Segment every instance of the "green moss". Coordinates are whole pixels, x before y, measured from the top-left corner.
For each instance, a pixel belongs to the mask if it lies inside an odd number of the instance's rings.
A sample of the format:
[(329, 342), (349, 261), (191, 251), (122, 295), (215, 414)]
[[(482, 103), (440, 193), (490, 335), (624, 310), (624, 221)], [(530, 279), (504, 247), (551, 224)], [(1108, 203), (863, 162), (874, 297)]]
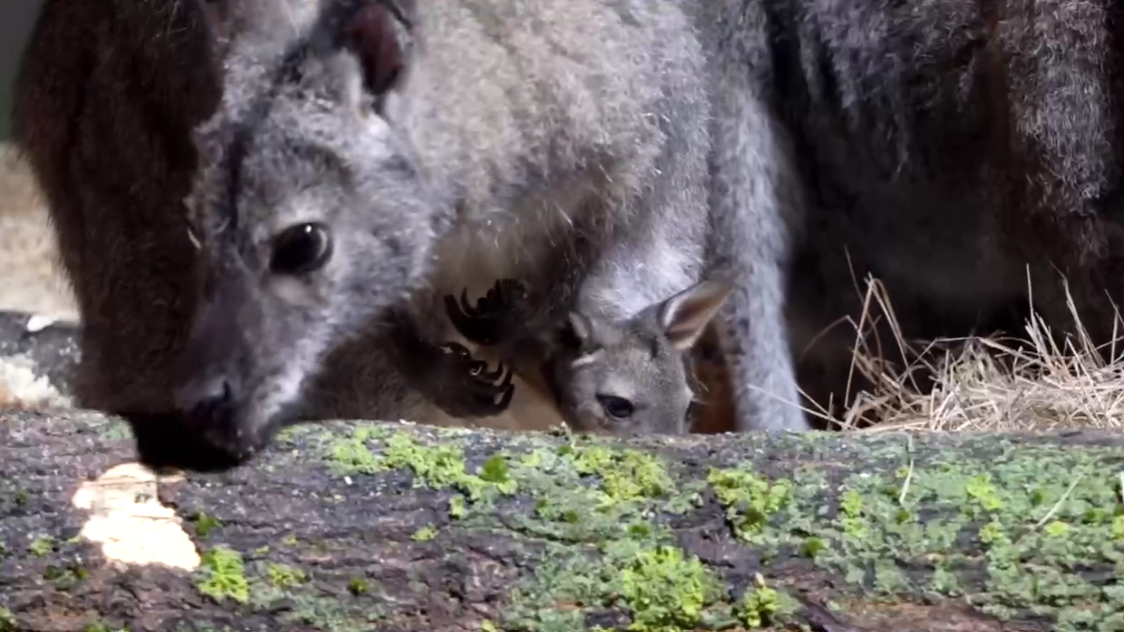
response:
[[(1111, 462), (1122, 457), (1118, 449), (1069, 454), (1063, 446), (989, 447), (994, 456), (975, 455), (969, 460), (960, 460), (958, 452), (937, 455), (917, 464), (901, 443), (896, 453), (888, 448), (879, 451), (880, 465), (846, 477), (825, 495), (797, 494), (778, 516), (781, 521), (764, 520), (759, 537), (778, 547), (796, 544), (791, 533), (777, 533), (772, 524), (793, 525), (792, 518), (816, 513), (803, 549), (817, 564), (874, 594), (900, 598), (934, 594), (952, 596), (963, 594), (965, 585), (973, 585), (971, 601), (981, 611), (1001, 618), (1044, 617), (1058, 620), (1059, 630), (1109, 630), (1124, 609), (1109, 598), (1117, 580), (1093, 582), (1083, 577), (1082, 569), (1124, 563), (1124, 547), (1114, 533), (1122, 513), (1114, 476), (1083, 476), (1081, 472), (1113, 472)], [(890, 462), (896, 458), (904, 464), (895, 471)], [(975, 578), (987, 577), (982, 590)]]
[(431, 540), (437, 535), (437, 529), (431, 526), (426, 526), (417, 530), (411, 537), (412, 540), (418, 542), (423, 542)]
[(495, 456), (486, 461), (478, 473), (468, 473), (465, 456), (460, 446), (452, 444), (425, 445), (406, 432), (393, 433), (386, 439), (382, 454), (375, 453), (369, 444), (376, 434), (368, 428), (360, 427), (348, 439), (336, 441), (327, 457), (338, 473), (373, 474), (390, 470), (407, 469), (415, 474), (415, 484), (435, 489), (454, 489), (464, 494), (469, 501), (476, 502), (495, 494), (513, 494), (517, 487), (516, 481), (508, 475), (506, 463), (502, 456)]
[(596, 555), (548, 559), (536, 575), (537, 582), (513, 592), (510, 611), (507, 623), (519, 629), (542, 630), (567, 630), (584, 629), (583, 616), (579, 610), (557, 608), (560, 604), (580, 604), (593, 607), (620, 607), (631, 616), (630, 630), (668, 632), (678, 630), (692, 630), (717, 617), (725, 595), (723, 583), (704, 563), (674, 546), (629, 540), (618, 540), (598, 547)]
[(77, 564), (72, 564), (63, 566), (53, 565), (48, 565), (44, 573), (44, 578), (53, 583), (61, 590), (67, 590), (73, 587), (79, 583), (89, 578), (89, 571), (83, 567)]
[(615, 502), (667, 497), (676, 491), (676, 485), (660, 458), (638, 450), (613, 450), (599, 446), (575, 448), (563, 447), (562, 454), (570, 453), (574, 466), (579, 473), (586, 475), (598, 475), (601, 479), (601, 485), (608, 502)]
[(13, 613), (7, 607), (0, 607), (0, 632), (15, 632), (18, 630), (17, 621)]
[(727, 518), (733, 526), (735, 534), (741, 539), (751, 542), (760, 541), (755, 536), (761, 535), (767, 526), (769, 518), (783, 509), (791, 503), (793, 494), (793, 482), (783, 480), (772, 482), (756, 474), (746, 466), (739, 469), (711, 469), (707, 478), (720, 502), (726, 510)]
[(249, 584), (245, 574), (244, 564), (241, 554), (225, 546), (217, 546), (207, 551), (202, 558), (202, 571), (196, 581), (196, 587), (203, 594), (219, 602), (229, 599), (244, 604), (248, 603), (250, 598)]
[(353, 431), (352, 436), (344, 439), (334, 440), (327, 458), (337, 473), (344, 474), (374, 474), (384, 470), (382, 460), (371, 451), (367, 444), (372, 438), (373, 433), (369, 428), (361, 427)]
[[(672, 630), (773, 624), (783, 607), (786, 584), (757, 585), (739, 597), (703, 588), (716, 578), (701, 562), (675, 548), (668, 522), (716, 497), (735, 537), (768, 562), (776, 555), (805, 557), (820, 570), (862, 588), (862, 598), (922, 599), (946, 596), (967, 599), (978, 611), (1009, 618), (1056, 622), (1060, 631), (1119, 629), (1124, 600), (1113, 574), (1124, 576), (1124, 518), (1115, 478), (1124, 449), (1083, 447), (1078, 455), (1063, 446), (1009, 446), (990, 438), (948, 453), (928, 452), (918, 459), (905, 438), (889, 434), (849, 442), (826, 436), (762, 438), (747, 435), (737, 449), (751, 455), (765, 444), (786, 455), (785, 460), (760, 460), (761, 470), (742, 463), (713, 468), (703, 481), (683, 483), (678, 462), (595, 437), (571, 436), (562, 448), (534, 437), (516, 439), (514, 453), (489, 454), (475, 470), (468, 464), (461, 432), (417, 433), (390, 429), (377, 436), (359, 431), (330, 443), (326, 454), (335, 471), (349, 473), (412, 472), (414, 484), (448, 492), (452, 528), (508, 533), (534, 572), (513, 593), (504, 628), (544, 631), (585, 629), (587, 615), (615, 609), (630, 615), (634, 629)], [(533, 501), (534, 512), (482, 512), (490, 502), (522, 502)], [(429, 526), (414, 534), (415, 541), (425, 541), (431, 534)], [(503, 500), (517, 490), (518, 500)]]
[(348, 584), (348, 589), (351, 594), (356, 596), (360, 596), (368, 593), (370, 588), (369, 584), (365, 579), (359, 578), (352, 578)]
[(93, 427), (102, 440), (108, 442), (120, 442), (132, 439), (132, 433), (127, 423), (117, 418), (109, 418), (102, 422), (98, 423)]
[(305, 582), (308, 579), (304, 572), (297, 568), (285, 564), (275, 563), (269, 563), (266, 570), (268, 580), (274, 585), (280, 588), (285, 588), (295, 586)]
[(465, 497), (460, 494), (453, 494), (449, 500), (449, 514), (452, 519), (460, 519), (464, 518), (466, 514)]
[(486, 482), (497, 484), (507, 484), (511, 479), (509, 473), (509, 468), (506, 460), (500, 455), (493, 455), (484, 462), (481, 468), (480, 478)]
[(43, 535), (35, 538), (29, 545), (28, 550), (30, 554), (37, 557), (41, 557), (45, 556), (51, 552), (54, 546), (55, 540), (51, 536)]
[(221, 522), (213, 517), (208, 516), (202, 511), (197, 511), (192, 520), (195, 524), (196, 532), (200, 538), (205, 538), (212, 530), (221, 526)]
[(663, 630), (673, 626), (692, 628), (700, 624), (704, 609), (720, 600), (724, 594), (722, 584), (710, 570), (695, 557), (686, 555), (678, 548), (664, 546), (636, 551), (632, 559), (623, 565), (620, 575), (620, 592), (632, 615), (632, 630)]
[(631, 630), (688, 630), (725, 617), (732, 622), (722, 582), (703, 562), (677, 548), (660, 512), (675, 514), (697, 504), (703, 486), (681, 487), (664, 458), (638, 450), (618, 447), (594, 437), (573, 437), (569, 445), (536, 447), (508, 460), (510, 476), (518, 481), (520, 491), (536, 500), (534, 515), (509, 515), (510, 528), (548, 544), (544, 555), (534, 563), (534, 576), (512, 593), (512, 605), (505, 614), (504, 628), (547, 632), (585, 629), (585, 609), (616, 608), (631, 617)]
[(787, 593), (768, 587), (763, 577), (759, 573), (755, 578), (755, 587), (748, 589), (737, 605), (736, 610), (738, 621), (748, 629), (756, 629), (781, 625), (785, 620), (796, 612), (798, 605)]
[(311, 628), (328, 632), (374, 632), (380, 628), (377, 624), (385, 615), (376, 608), (358, 614), (351, 611), (336, 599), (304, 594), (292, 596), (292, 610), (281, 617), (282, 621), (300, 623), (304, 629)]

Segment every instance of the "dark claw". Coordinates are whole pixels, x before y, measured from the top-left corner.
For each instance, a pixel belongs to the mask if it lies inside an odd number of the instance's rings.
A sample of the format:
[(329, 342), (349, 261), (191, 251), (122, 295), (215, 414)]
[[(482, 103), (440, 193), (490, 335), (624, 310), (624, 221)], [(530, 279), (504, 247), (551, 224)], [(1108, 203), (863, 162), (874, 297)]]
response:
[(510, 404), (513, 398), (515, 388), (513, 384), (510, 384), (510, 378), (507, 383), (509, 383), (504, 393), (499, 402), (496, 403), (496, 415), (506, 410)]
[(526, 297), (526, 290), (521, 282), (513, 279), (500, 279), (472, 306), (467, 296), (467, 289), (463, 290), (459, 298), (448, 294), (444, 298), (447, 315), (460, 334), (475, 343), (487, 346), (492, 346), (520, 322), (519, 312)]
[(461, 305), (453, 295), (445, 295), (444, 300), (447, 314), (450, 320), (459, 333), (472, 342), (485, 345), (490, 338), (490, 327), (491, 323), (481, 322), (478, 315), (467, 305)]
[[(494, 372), (473, 374), (480, 379), (476, 382), (475, 386), (480, 393), (488, 394), (490, 398), (500, 394), (511, 384), (513, 379), (513, 372), (506, 367), (501, 363)], [(500, 377), (504, 377), (502, 381), (495, 383)]]
[(486, 380), (490, 381), (494, 381), (500, 378), (503, 374), (505, 370), (503, 363), (499, 363), (497, 369), (493, 372), (485, 372), (480, 374), (479, 377)]
[[(478, 395), (476, 399), (480, 405), (484, 416), (496, 415), (505, 411), (510, 404), (513, 398), (515, 387), (511, 382), (512, 376), (510, 372), (504, 382), (499, 385), (486, 385), (486, 390)], [(500, 395), (499, 401), (495, 400), (496, 395)]]
[(476, 317), (479, 315), (478, 310), (474, 309), (470, 304), (467, 297), (467, 289), (463, 289), (460, 299), (460, 304), (459, 306), (463, 314), (469, 317)]

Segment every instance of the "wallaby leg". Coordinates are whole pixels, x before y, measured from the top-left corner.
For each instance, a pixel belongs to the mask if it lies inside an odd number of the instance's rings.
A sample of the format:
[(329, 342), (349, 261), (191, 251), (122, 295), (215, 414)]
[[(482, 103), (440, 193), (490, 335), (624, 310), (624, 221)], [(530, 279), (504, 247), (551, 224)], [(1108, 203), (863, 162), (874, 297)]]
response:
[(736, 285), (719, 318), (719, 329), (727, 357), (736, 406), (738, 430), (809, 430), (800, 402), (785, 318), (787, 272), (791, 254), (794, 226), (802, 211), (794, 169), (785, 150), (782, 130), (764, 103), (746, 83), (743, 69), (718, 77), (720, 88), (715, 102), (713, 159), (712, 226), (714, 273), (729, 275)]

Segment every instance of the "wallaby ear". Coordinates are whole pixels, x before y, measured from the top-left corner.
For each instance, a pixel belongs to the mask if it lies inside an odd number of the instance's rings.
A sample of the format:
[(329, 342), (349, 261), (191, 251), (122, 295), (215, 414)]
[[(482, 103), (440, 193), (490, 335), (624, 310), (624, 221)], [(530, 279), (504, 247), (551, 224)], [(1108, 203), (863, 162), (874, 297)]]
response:
[(364, 7), (350, 17), (344, 28), (344, 42), (347, 49), (356, 56), (363, 70), (363, 83), (365, 88), (376, 100), (376, 107), (381, 107), (382, 97), (396, 86), (401, 76), (404, 65), (404, 55), (395, 26), (394, 14), (381, 2), (367, 2)]
[(732, 290), (732, 284), (721, 280), (705, 280), (667, 299), (658, 305), (656, 313), (657, 320), (673, 349), (679, 352), (685, 352), (695, 344), (707, 326), (722, 306)]

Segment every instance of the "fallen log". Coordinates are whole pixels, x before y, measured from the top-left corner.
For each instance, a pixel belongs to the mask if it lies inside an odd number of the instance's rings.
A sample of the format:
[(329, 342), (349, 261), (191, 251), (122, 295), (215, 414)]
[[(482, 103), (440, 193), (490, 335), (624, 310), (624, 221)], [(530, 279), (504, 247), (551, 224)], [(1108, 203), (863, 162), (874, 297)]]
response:
[(1124, 555), (1124, 513), (1119, 495), (1124, 437), (1088, 431), (1042, 435), (902, 434), (714, 435), (618, 442), (599, 438), (353, 422), (291, 427), (254, 464), (220, 475), (180, 475), (159, 480), (132, 464), (132, 439), (121, 420), (78, 410), (0, 412), (0, 630), (398, 630), (797, 629), (829, 631), (1116, 630), (1124, 623), (1124, 589), (1117, 580)]
[(0, 310), (0, 406), (59, 405), (67, 402), (72, 389), (74, 370), (80, 357), (78, 341), (79, 328), (76, 323), (21, 312)]

